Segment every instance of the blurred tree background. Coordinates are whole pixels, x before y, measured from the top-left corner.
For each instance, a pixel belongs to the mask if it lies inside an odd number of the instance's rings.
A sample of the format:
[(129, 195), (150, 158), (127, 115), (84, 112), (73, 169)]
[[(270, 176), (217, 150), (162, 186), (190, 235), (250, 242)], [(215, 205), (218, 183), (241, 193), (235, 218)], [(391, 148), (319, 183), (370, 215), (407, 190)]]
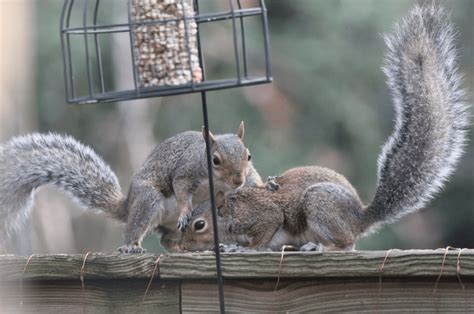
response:
[[(347, 176), (358, 190), (365, 203), (369, 202), (375, 190), (377, 156), (384, 141), (392, 131), (394, 114), (390, 95), (380, 68), (384, 60), (385, 48), (381, 34), (390, 32), (394, 23), (407, 13), (413, 2), (408, 0), (294, 0), (267, 0), (274, 82), (270, 84), (208, 93), (211, 129), (214, 133), (235, 132), (241, 119), (246, 122), (246, 144), (251, 150), (254, 162), (262, 177), (279, 174), (290, 167), (313, 164), (330, 167)], [(4, 143), (10, 136), (34, 131), (67, 133), (94, 148), (116, 171), (125, 191), (132, 175), (157, 143), (177, 133), (190, 129), (199, 130), (202, 124), (199, 94), (115, 103), (77, 106), (65, 104), (63, 69), (59, 33), (59, 18), (63, 0), (0, 0), (1, 17), (0, 122), (0, 140)], [(442, 193), (422, 211), (407, 217), (358, 242), (357, 249), (464, 247), (474, 247), (474, 145), (470, 143), (459, 167)], [(92, 251), (114, 251), (122, 242), (122, 226), (104, 217), (82, 211), (66, 197), (55, 189), (47, 188), (37, 194), (35, 208), (27, 225), (11, 243), (11, 251), (17, 253), (68, 253)], [(452, 13), (452, 19), (459, 32), (457, 43), (460, 57), (460, 67), (465, 76), (464, 86), (469, 89), (469, 102), (474, 100), (474, 1), (470, 0), (441, 1)], [(232, 48), (225, 28), (206, 34), (207, 48), (221, 64), (230, 59)], [(123, 47), (112, 41), (106, 68), (119, 84), (124, 74), (121, 62)], [(112, 22), (125, 14), (120, 5), (115, 5), (101, 13)], [(153, 252), (161, 250), (155, 236), (149, 236), (143, 245)], [(200, 0), (220, 8), (227, 1)], [(226, 67), (210, 67), (217, 75)], [(474, 135), (471, 127), (470, 138)]]

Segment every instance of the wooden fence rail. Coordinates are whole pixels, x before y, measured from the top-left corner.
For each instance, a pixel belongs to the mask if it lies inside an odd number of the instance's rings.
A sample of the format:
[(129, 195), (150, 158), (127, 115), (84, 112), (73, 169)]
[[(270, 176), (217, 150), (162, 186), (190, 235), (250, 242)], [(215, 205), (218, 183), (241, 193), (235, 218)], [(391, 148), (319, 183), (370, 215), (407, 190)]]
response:
[[(225, 282), (226, 309), (230, 312), (294, 312), (301, 311), (320, 312), (331, 311), (342, 312), (353, 311), (392, 312), (420, 310), (438, 312), (452, 311), (474, 313), (474, 250), (438, 250), (328, 252), (320, 253), (297, 252), (233, 253), (222, 254), (222, 265)], [(0, 256), (0, 313), (20, 312), (53, 313), (75, 312), (80, 313), (115, 313), (158, 312), (169, 313), (192, 312), (217, 312), (218, 305), (214, 253), (188, 253), (164, 255), (142, 254), (135, 255), (90, 253), (86, 255), (44, 255), (20, 256), (6, 255)]]

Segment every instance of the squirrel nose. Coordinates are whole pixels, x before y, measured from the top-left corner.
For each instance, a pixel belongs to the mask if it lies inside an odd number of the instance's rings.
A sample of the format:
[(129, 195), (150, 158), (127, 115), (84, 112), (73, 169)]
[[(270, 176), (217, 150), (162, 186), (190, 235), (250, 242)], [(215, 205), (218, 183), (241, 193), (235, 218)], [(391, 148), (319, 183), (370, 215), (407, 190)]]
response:
[(243, 179), (239, 176), (240, 177), (234, 177), (232, 180), (232, 181), (235, 185), (239, 186), (243, 183)]

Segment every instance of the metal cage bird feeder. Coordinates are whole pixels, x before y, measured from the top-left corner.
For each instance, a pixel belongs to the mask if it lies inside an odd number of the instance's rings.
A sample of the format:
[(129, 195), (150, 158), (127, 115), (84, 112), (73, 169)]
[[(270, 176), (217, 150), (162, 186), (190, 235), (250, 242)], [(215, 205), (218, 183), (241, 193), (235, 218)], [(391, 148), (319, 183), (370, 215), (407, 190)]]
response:
[[(271, 82), (272, 78), (269, 56), (269, 42), (266, 9), (263, 1), (235, 0), (221, 1), (199, 0), (65, 0), (61, 17), (61, 39), (67, 102), (76, 104), (103, 102), (109, 102), (223, 89)], [(108, 75), (104, 65), (110, 57), (113, 44), (113, 38), (119, 36), (127, 36), (128, 46), (127, 51), (120, 51), (130, 60), (121, 66), (127, 67), (120, 73), (128, 73), (130, 78), (126, 85), (118, 88), (112, 75)], [(221, 62), (228, 68), (227, 77), (213, 79), (206, 69), (205, 63), (216, 64), (215, 53), (205, 53), (225, 50), (228, 54), (219, 56)], [(127, 10), (126, 20), (121, 23), (108, 23), (111, 8), (121, 5)], [(212, 47), (206, 46), (203, 31), (226, 33), (223, 37), (227, 39), (224, 43), (211, 42)], [(249, 40), (248, 24), (260, 23), (260, 27), (252, 28), (251, 37), (259, 35), (261, 47), (248, 47), (257, 40)], [(250, 59), (249, 52), (252, 48), (260, 62), (254, 66), (251, 62), (255, 57), (254, 53)], [(209, 12), (205, 9), (204, 4), (214, 3), (214, 9)]]

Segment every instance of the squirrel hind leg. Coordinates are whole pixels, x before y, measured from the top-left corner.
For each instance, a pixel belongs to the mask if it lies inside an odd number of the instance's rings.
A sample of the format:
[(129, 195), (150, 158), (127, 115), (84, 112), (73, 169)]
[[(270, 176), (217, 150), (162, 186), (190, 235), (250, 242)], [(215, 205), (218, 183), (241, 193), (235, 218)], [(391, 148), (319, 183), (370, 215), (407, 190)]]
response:
[(323, 246), (325, 250), (346, 250), (352, 248), (359, 232), (358, 228), (359, 222), (359, 218), (362, 214), (363, 206), (357, 196), (354, 196), (352, 192), (341, 184), (330, 182), (321, 182), (308, 187), (303, 196), (303, 203), (305, 207), (308, 230), (310, 234), (310, 238), (317, 240)]
[[(141, 243), (151, 226), (156, 224), (160, 225), (165, 217), (163, 217), (164, 213), (163, 207), (165, 196), (151, 185), (147, 184), (141, 184), (139, 185), (132, 185), (131, 190), (129, 204), (129, 214), (125, 234), (125, 244), (119, 248), (119, 251), (125, 253), (144, 253)], [(134, 193), (135, 189), (141, 192), (138, 193)]]

